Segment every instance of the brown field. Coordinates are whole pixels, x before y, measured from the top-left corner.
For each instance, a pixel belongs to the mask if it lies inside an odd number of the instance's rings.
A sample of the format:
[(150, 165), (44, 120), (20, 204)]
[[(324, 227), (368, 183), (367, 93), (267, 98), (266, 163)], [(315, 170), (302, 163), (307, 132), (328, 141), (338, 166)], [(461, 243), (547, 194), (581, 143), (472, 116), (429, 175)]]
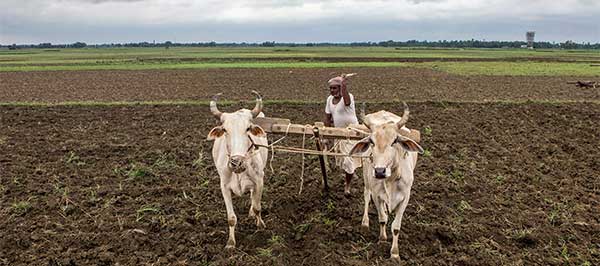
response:
[[(318, 159), (305, 156), (304, 191), (298, 196), (302, 156), (277, 153), (273, 161), (274, 172), (267, 168), (263, 201), (263, 218), (268, 229), (256, 231), (253, 220), (247, 218), (249, 196), (233, 199), (239, 219), (236, 234), (238, 245), (235, 251), (225, 251), (227, 223), (217, 174), (210, 156), (211, 143), (203, 139), (215, 124), (206, 105), (61, 106), (0, 106), (0, 265), (394, 265), (388, 258), (390, 243), (377, 243), (376, 213), (372, 207), (370, 232), (360, 231), (362, 204), (362, 176), (353, 182), (353, 197), (344, 197), (341, 170), (330, 171), (331, 197), (322, 196)], [(598, 90), (575, 89), (563, 86), (568, 77), (460, 77), (429, 71), (401, 68), (381, 69), (347, 69), (361, 73), (352, 83), (357, 100), (379, 101), (408, 100), (412, 111), (408, 126), (422, 131), (422, 145), (431, 155), (419, 157), (411, 198), (401, 226), (400, 253), (404, 265), (596, 265), (600, 263), (600, 103), (482, 103), (494, 100), (599, 100)], [(322, 83), (332, 70), (292, 70), (263, 70), (223, 70), (0, 73), (0, 101), (44, 101), (203, 100), (220, 89), (231, 99), (249, 99), (248, 90), (259, 89), (267, 99), (322, 100), (326, 94)], [(310, 123), (322, 119), (322, 104), (290, 104), (276, 103), (265, 106), (266, 115), (291, 118), (295, 123)], [(399, 105), (392, 103), (371, 103), (367, 111), (385, 109), (399, 113)], [(299, 146), (302, 138), (288, 137), (283, 144)], [(244, 105), (222, 106), (222, 110), (234, 110)]]
[(481, 76), (461, 76), (426, 69), (406, 68), (340, 68), (338, 69), (224, 69), (133, 71), (62, 71), (40, 72), (0, 72), (0, 102), (33, 101), (50, 102), (73, 101), (141, 101), (206, 100), (216, 93), (225, 91), (225, 98), (233, 100), (248, 99), (248, 91), (255, 89), (262, 92), (267, 100), (296, 100), (323, 101), (327, 94), (326, 81), (336, 74), (357, 72), (358, 76), (350, 80), (350, 88), (357, 99), (364, 101), (379, 101), (391, 99), (399, 99), (409, 101), (509, 101), (536, 100), (561, 101), (600, 101), (600, 89), (581, 89), (565, 83), (568, 81), (594, 79), (594, 78), (559, 76), (551, 77)]

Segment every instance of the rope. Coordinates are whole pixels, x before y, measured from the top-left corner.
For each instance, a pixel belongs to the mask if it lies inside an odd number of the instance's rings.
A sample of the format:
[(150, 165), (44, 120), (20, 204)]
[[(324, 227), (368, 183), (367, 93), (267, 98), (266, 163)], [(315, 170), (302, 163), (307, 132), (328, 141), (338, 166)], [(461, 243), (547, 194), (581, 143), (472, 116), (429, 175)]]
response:
[(272, 173), (274, 173), (274, 170), (272, 164), (274, 156), (274, 151), (273, 146), (277, 143), (283, 140), (288, 135), (291, 124), (292, 123), (288, 123), (288, 125), (284, 136), (275, 141), (268, 145), (271, 147), (271, 157), (269, 161), (269, 166), (271, 170)]
[(257, 147), (266, 148), (271, 148), (278, 151), (290, 153), (296, 153), (303, 154), (316, 155), (339, 156), (345, 157), (362, 158), (368, 158), (371, 156), (367, 155), (351, 155), (343, 153), (332, 152), (326, 151), (319, 151), (313, 150), (294, 147), (288, 147), (275, 145), (273, 146), (268, 146), (256, 144)]
[(371, 132), (367, 132), (356, 128), (351, 127), (347, 127), (347, 129), (357, 132), (361, 133), (362, 134), (367, 135), (367, 136), (371, 134)]
[[(304, 165), (305, 161), (305, 157), (303, 153), (302, 156), (302, 160), (301, 175), (300, 179), (301, 179), (300, 189), (299, 190), (298, 195), (300, 195), (303, 189), (304, 178), (304, 170), (305, 166)], [(302, 147), (303, 150), (305, 147), (305, 142), (306, 130), (303, 130)], [(305, 126), (306, 128), (306, 125)]]

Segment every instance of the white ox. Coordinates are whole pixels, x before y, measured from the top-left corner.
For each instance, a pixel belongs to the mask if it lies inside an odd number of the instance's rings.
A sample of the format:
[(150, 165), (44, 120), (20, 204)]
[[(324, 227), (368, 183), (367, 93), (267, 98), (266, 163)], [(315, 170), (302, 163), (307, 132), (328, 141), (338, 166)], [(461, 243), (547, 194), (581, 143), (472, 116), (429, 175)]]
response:
[(220, 186), (226, 207), (229, 230), (229, 235), (226, 248), (234, 248), (236, 243), (235, 238), (235, 228), (237, 220), (232, 201), (232, 192), (239, 196), (250, 190), (251, 204), (249, 216), (256, 217), (256, 226), (263, 229), (265, 225), (261, 217), (261, 201), (263, 186), (264, 174), (268, 153), (267, 149), (259, 149), (257, 145), (267, 145), (266, 134), (262, 128), (252, 123), (252, 119), (260, 115), (265, 116), (261, 113), (262, 107), (262, 98), (256, 91), (252, 92), (257, 96), (254, 110), (242, 109), (232, 113), (224, 113), (218, 110), (216, 102), (219, 94), (214, 96), (210, 104), (211, 113), (220, 120), (221, 125), (212, 129), (208, 135), (207, 140), (214, 140), (212, 152), (213, 159), (220, 177)]
[(387, 212), (394, 213), (395, 217), (391, 227), (393, 235), (391, 253), (391, 259), (399, 260), (398, 240), (403, 214), (409, 201), (411, 187), (414, 179), (413, 174), (417, 160), (417, 152), (422, 153), (422, 149), (415, 141), (400, 134), (400, 130), (410, 131), (403, 125), (408, 121), (409, 110), (404, 102), (404, 112), (402, 118), (386, 111), (381, 111), (365, 116), (363, 108), (361, 112), (361, 119), (366, 126), (371, 129), (371, 134), (357, 143), (350, 152), (351, 154), (372, 152), (372, 160), (365, 160), (363, 167), (364, 183), (364, 198), (365, 202), (362, 226), (369, 228), (368, 208), (371, 198), (377, 210), (380, 226), (380, 241), (387, 241), (386, 226), (388, 219)]

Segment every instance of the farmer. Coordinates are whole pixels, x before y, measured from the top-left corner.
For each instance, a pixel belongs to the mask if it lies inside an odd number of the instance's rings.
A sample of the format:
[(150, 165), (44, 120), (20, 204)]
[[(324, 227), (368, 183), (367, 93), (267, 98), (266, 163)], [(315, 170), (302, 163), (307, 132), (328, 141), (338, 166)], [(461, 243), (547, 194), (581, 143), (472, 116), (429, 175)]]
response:
[[(346, 128), (349, 124), (358, 124), (358, 120), (355, 111), (355, 103), (353, 95), (348, 92), (346, 78), (355, 74), (349, 74), (332, 78), (328, 82), (329, 90), (330, 94), (327, 99), (325, 110), (325, 126), (332, 127)], [(350, 195), (350, 183), (353, 177), (355, 170), (362, 166), (360, 158), (344, 157), (336, 157), (336, 163), (345, 173), (345, 184), (344, 191), (347, 197)], [(336, 151), (341, 153), (348, 154), (354, 145), (356, 141), (345, 140), (336, 140), (334, 146)]]

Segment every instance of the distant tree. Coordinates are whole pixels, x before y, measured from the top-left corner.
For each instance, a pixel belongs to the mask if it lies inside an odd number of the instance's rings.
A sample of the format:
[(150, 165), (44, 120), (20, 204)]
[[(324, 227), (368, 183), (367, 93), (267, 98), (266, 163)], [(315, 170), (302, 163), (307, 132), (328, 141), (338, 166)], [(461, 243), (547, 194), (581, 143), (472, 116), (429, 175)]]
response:
[(266, 41), (262, 43), (261, 46), (266, 47), (273, 47), (275, 46), (275, 42), (274, 41), (272, 42)]
[(87, 44), (83, 42), (76, 42), (72, 44), (71, 47), (76, 48), (83, 48), (87, 46)]
[(575, 49), (577, 48), (577, 44), (571, 40), (567, 40), (566, 42), (560, 44), (560, 47), (564, 49)]

